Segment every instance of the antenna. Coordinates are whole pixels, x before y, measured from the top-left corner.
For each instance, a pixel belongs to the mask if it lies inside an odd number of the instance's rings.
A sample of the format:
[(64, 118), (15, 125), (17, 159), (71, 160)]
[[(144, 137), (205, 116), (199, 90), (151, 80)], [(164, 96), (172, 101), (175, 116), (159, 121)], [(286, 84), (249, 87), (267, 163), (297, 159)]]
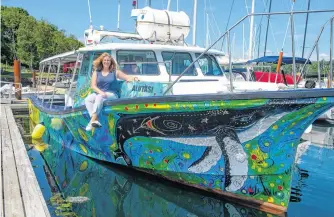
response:
[(90, 23), (90, 29), (93, 29), (92, 20), (91, 12), (90, 7), (90, 0), (88, 0), (88, 7), (89, 11)]

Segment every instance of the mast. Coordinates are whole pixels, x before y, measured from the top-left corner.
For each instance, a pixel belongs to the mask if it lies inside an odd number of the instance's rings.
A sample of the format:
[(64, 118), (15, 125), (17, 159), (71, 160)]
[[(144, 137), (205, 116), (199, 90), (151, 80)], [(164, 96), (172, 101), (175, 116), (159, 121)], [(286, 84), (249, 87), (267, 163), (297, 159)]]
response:
[(170, 10), (171, 0), (168, 0), (167, 8), (168, 12)]
[[(250, 21), (250, 31), (249, 42), (248, 57), (250, 59), (252, 59), (253, 43), (253, 36), (254, 20), (254, 16), (251, 16)], [(255, 0), (252, 0), (252, 3), (251, 14), (255, 13), (254, 12), (255, 4)]]
[(206, 48), (209, 47), (209, 25), (208, 18), (209, 20), (208, 15), (208, 14), (206, 11), (206, 45), (205, 46)]
[[(305, 46), (306, 36), (308, 24), (308, 20), (309, 14), (308, 12), (306, 15), (306, 21), (305, 25), (304, 36), (302, 50), (302, 59), (304, 56), (304, 52)], [(308, 6), (307, 10), (309, 11), (310, 7), (310, 4), (311, 0), (308, 0)]]
[(243, 24), (243, 40), (242, 44), (243, 42), (242, 51), (242, 55), (244, 60), (245, 58), (245, 51), (244, 53), (245, 47), (245, 40), (244, 36), (245, 38), (244, 31), (244, 22)]
[[(267, 18), (267, 25), (265, 39), (264, 52), (264, 56), (266, 56), (267, 42), (268, 35), (268, 31), (270, 23), (270, 15), (268, 15)], [(268, 13), (269, 13), (271, 12), (272, 0), (270, 0)]]
[(193, 38), (193, 44), (195, 47), (196, 43), (196, 27), (197, 11), (197, 0), (194, 0), (194, 6), (193, 21), (193, 36), (192, 34)]
[(260, 51), (260, 47), (261, 35), (262, 24), (260, 24), (259, 28), (258, 39), (257, 44), (258, 48), (257, 53), (257, 58), (259, 58)]
[(90, 0), (88, 0), (88, 6), (90, 21), (90, 29), (93, 29), (92, 20), (91, 12), (90, 7)]
[(118, 32), (120, 29), (120, 0), (118, 0), (118, 14), (117, 27)]

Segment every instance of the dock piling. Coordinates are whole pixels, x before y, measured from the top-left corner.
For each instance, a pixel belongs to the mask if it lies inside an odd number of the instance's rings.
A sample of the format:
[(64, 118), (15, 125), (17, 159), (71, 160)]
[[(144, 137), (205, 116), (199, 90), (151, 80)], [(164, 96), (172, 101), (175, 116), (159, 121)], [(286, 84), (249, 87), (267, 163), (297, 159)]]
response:
[(20, 100), (22, 99), (21, 90), (22, 86), (21, 88), (21, 76), (20, 61), (16, 59), (14, 61), (14, 75), (15, 91), (15, 95), (16, 99)]

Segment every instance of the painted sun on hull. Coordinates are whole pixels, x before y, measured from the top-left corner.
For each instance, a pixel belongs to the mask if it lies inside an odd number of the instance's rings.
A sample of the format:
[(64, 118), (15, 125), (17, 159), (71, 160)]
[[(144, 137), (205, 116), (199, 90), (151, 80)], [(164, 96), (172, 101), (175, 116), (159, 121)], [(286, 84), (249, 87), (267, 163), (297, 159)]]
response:
[(334, 97), (321, 97), (317, 98), (279, 99), (226, 100), (181, 102), (183, 101), (167, 102), (105, 105), (99, 119), (103, 126), (90, 132), (84, 131), (89, 119), (86, 109), (77, 109), (70, 112), (48, 112), (47, 106), (39, 104), (38, 100), (33, 98), (29, 101), (30, 117), (36, 124), (43, 122), (46, 127), (43, 140), (53, 139), (75, 151), (100, 160), (132, 167), (139, 170), (158, 175), (170, 180), (212, 192), (227, 196), (237, 201), (243, 201), (259, 209), (277, 213), (286, 211), (289, 202), (291, 186), (291, 172), (294, 161), (297, 146), (304, 131), (317, 117), (334, 105)]

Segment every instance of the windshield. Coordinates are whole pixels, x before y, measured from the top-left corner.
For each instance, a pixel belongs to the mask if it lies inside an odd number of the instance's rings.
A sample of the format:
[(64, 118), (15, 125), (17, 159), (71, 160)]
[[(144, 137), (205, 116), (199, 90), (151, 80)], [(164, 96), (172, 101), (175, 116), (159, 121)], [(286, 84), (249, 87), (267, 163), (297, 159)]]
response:
[[(204, 54), (198, 61), (201, 70), (205, 76), (219, 76), (223, 75), (223, 73), (217, 62), (215, 57), (211, 55)], [(196, 59), (197, 58), (201, 55), (197, 53), (196, 55)]]

